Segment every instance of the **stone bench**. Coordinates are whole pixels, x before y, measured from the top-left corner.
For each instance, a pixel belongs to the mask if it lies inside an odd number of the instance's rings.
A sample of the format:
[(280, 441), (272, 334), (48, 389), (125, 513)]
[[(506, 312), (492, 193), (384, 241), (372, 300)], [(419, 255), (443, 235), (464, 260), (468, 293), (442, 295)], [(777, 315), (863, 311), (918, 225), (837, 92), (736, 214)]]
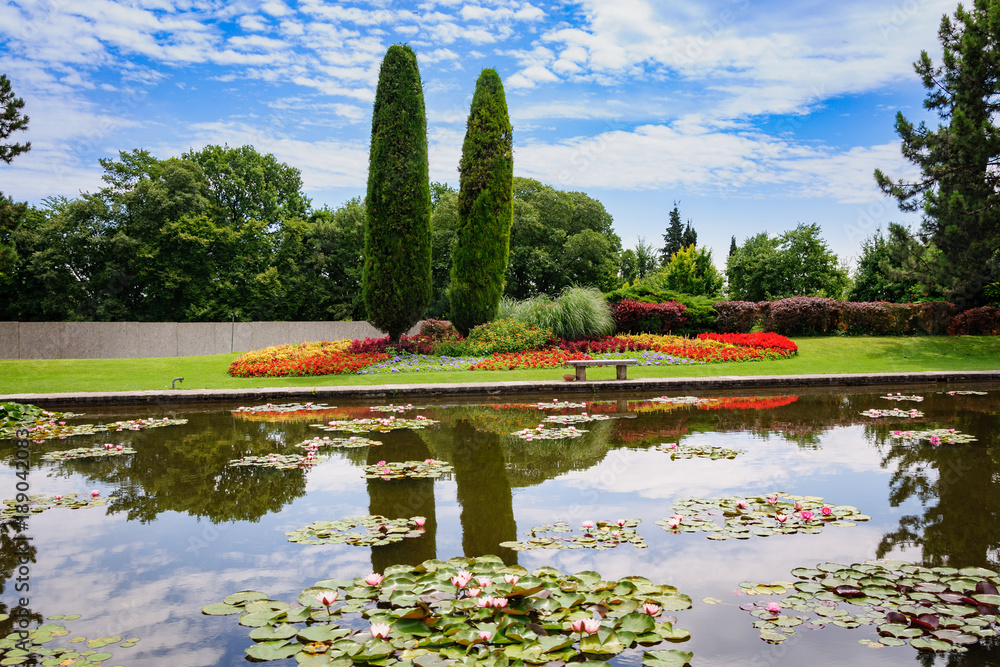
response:
[(621, 380), (627, 379), (627, 366), (639, 364), (637, 359), (600, 359), (598, 360), (570, 360), (565, 362), (567, 365), (575, 368), (576, 376), (576, 380), (582, 381), (586, 380), (586, 368), (600, 366), (616, 366), (616, 379)]

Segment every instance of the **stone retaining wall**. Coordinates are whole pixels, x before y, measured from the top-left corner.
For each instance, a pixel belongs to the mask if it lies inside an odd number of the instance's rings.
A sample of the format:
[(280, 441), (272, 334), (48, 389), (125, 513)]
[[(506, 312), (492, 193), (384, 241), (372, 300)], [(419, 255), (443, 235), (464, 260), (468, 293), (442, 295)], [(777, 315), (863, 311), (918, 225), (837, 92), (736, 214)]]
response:
[[(247, 322), (197, 323), (93, 322), (0, 322), (0, 359), (62, 359), (167, 357), (207, 355), (259, 349), (273, 345), (347, 338), (381, 337), (385, 335), (366, 322)], [(418, 324), (410, 332), (418, 331)]]

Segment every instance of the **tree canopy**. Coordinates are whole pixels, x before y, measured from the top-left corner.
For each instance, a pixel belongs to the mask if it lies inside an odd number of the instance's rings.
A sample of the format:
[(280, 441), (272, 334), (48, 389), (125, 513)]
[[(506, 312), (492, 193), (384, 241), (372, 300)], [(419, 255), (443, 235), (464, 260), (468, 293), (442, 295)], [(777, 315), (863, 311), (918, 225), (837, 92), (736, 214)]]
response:
[(898, 112), (895, 125), (904, 157), (920, 169), (921, 177), (912, 183), (893, 179), (878, 169), (874, 174), (881, 191), (895, 198), (904, 211), (923, 210), (922, 240), (932, 241), (947, 263), (950, 271), (924, 276), (928, 280), (942, 280), (941, 290), (958, 305), (978, 305), (984, 302), (983, 288), (1000, 277), (1000, 128), (996, 125), (1000, 104), (1000, 3), (995, 0), (974, 0), (970, 9), (960, 4), (951, 18), (943, 15), (938, 34), (942, 49), (942, 63), (937, 67), (925, 50), (914, 67), (928, 93), (923, 106), (936, 112), (944, 122), (933, 130), (922, 122), (916, 126)]
[(779, 236), (771, 236), (765, 232), (750, 237), (728, 258), (726, 272), (730, 299), (758, 301), (798, 296), (820, 296), (840, 298), (849, 284), (849, 278), (845, 269), (840, 266), (836, 257), (819, 235), (820, 229), (818, 224), (801, 224)]
[(24, 100), (15, 96), (12, 90), (10, 82), (6, 75), (0, 73), (0, 160), (7, 164), (11, 163), (14, 157), (31, 149), (30, 141), (22, 143), (8, 143), (7, 141), (13, 133), (26, 130), (29, 122), (29, 117), (23, 114)]

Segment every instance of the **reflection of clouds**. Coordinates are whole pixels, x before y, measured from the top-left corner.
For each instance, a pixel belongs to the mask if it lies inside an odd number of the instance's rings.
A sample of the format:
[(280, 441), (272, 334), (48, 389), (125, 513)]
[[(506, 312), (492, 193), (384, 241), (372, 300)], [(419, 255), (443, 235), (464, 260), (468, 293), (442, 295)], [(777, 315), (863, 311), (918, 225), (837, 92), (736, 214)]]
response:
[(865, 441), (860, 426), (835, 429), (824, 434), (823, 447), (816, 449), (804, 449), (786, 441), (777, 441), (743, 433), (696, 433), (684, 439), (684, 445), (708, 445), (742, 449), (747, 452), (732, 461), (714, 461), (702, 459), (671, 461), (668, 454), (649, 450), (641, 451), (613, 450), (600, 463), (586, 470), (571, 472), (557, 479), (560, 483), (572, 488), (598, 490), (614, 493), (625, 491), (647, 498), (671, 500), (686, 496), (710, 496), (734, 493), (756, 493), (771, 489), (775, 485), (788, 484), (807, 477), (834, 473), (858, 473), (881, 472), (879, 455)]

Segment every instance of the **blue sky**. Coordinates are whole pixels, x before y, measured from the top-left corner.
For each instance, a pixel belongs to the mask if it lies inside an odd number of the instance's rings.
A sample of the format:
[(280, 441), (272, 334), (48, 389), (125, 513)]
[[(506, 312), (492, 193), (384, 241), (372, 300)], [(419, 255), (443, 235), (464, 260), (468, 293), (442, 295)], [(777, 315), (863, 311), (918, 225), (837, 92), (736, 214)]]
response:
[(423, 2), (287, 0), (21, 0), (0, 4), (0, 66), (27, 107), (32, 151), (0, 169), (0, 189), (17, 199), (37, 202), (49, 195), (75, 196), (101, 187), (99, 159), (141, 147), (164, 159), (207, 144), (252, 145), (301, 170), (306, 191), (315, 206), (335, 206), (365, 190), (371, 110), (380, 60), (391, 43), (408, 43), (417, 52), (425, 93), (432, 179), (457, 185), (457, 168), (469, 105), (479, 71), (492, 66), (503, 78), (514, 131), (516, 173), (563, 189), (584, 191), (605, 203), (627, 248), (641, 236), (658, 247), (674, 200), (722, 268), (732, 234), (740, 241), (757, 232), (780, 233), (800, 223), (819, 223), (830, 246), (845, 261), (857, 256), (862, 240), (891, 221), (916, 222), (878, 192), (871, 174), (877, 166), (893, 176), (913, 177), (913, 167), (902, 160), (893, 126), (895, 112), (936, 123), (922, 108), (924, 92), (911, 66), (924, 48), (938, 58), (937, 29), (943, 14), (955, 11), (955, 0), (838, 1), (714, 0), (683, 2), (676, 0), (427, 0)]

